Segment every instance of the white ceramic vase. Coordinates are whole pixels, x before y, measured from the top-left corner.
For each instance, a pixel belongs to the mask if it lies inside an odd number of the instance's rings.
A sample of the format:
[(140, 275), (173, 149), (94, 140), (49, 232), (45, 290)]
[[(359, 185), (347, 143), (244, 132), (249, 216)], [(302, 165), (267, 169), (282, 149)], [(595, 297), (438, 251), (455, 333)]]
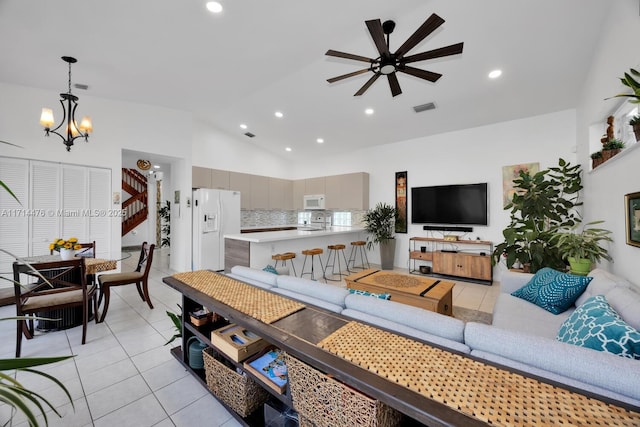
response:
[(73, 249), (68, 249), (62, 248), (59, 250), (61, 259), (66, 261), (71, 260), (74, 258), (76, 251)]

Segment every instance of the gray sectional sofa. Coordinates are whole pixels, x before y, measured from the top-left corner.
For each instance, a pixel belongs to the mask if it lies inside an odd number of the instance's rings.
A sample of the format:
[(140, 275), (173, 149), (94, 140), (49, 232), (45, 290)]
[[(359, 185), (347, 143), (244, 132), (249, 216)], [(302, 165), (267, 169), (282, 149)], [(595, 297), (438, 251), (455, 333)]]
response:
[(340, 287), (285, 275), (278, 275), (247, 267), (235, 266), (228, 275), (237, 279), (303, 302), (458, 352), (466, 354), (481, 360), (486, 360), (630, 404), (640, 408), (640, 360), (635, 360), (561, 342), (555, 339), (560, 327), (576, 308), (593, 295), (603, 295), (629, 325), (640, 330), (640, 288), (621, 278), (601, 270), (595, 270), (590, 274), (593, 278), (584, 292), (570, 309), (563, 313), (555, 315), (531, 303), (510, 294), (527, 283), (533, 275), (522, 273), (505, 272), (502, 276), (501, 291), (494, 308), (492, 326), (473, 322), (465, 323), (458, 319), (392, 301), (352, 294)]

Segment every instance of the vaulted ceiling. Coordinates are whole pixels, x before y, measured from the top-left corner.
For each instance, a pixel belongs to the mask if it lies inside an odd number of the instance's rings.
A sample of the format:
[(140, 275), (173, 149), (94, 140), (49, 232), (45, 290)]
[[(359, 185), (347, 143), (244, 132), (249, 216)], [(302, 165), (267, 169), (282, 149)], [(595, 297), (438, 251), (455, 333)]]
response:
[[(397, 0), (391, 1), (347, 0), (302, 1), (298, 0), (220, 0), (224, 12), (214, 15), (205, 9), (205, 0), (0, 0), (0, 82), (64, 92), (67, 84), (67, 65), (59, 58), (65, 54), (79, 59), (73, 67), (73, 82), (89, 85), (87, 90), (74, 89), (75, 94), (157, 105), (192, 112), (195, 117), (233, 136), (279, 154), (291, 157), (341, 153), (350, 150), (556, 111), (575, 107), (601, 30), (607, 19), (607, 2), (600, 0)], [(410, 51), (410, 55), (464, 41), (463, 54), (411, 64), (444, 75), (435, 84), (401, 73), (398, 78), (403, 94), (392, 98), (388, 82), (382, 77), (361, 96), (352, 96), (371, 76), (370, 72), (331, 84), (326, 79), (364, 68), (363, 63), (324, 55), (330, 49), (375, 58), (378, 54), (364, 21), (374, 19), (395, 21), (396, 27), (390, 38), (391, 51), (395, 50), (434, 12), (446, 22)], [(437, 109), (416, 114), (412, 107), (433, 101)], [(492, 80), (486, 76), (494, 69), (502, 69), (502, 77)], [(274, 111), (282, 111), (284, 118), (275, 118)], [(366, 107), (376, 111), (371, 116), (364, 113)], [(250, 139), (243, 135), (247, 130), (256, 136)], [(92, 117), (97, 130), (100, 117)]]

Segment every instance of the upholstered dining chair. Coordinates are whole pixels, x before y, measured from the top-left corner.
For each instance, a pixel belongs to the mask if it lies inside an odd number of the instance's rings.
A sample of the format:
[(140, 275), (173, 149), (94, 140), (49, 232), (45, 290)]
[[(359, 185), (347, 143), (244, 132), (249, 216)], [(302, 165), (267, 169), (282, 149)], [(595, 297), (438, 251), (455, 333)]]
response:
[[(82, 344), (85, 344), (90, 304), (93, 304), (93, 312), (97, 312), (96, 286), (87, 286), (84, 261), (83, 257), (67, 261), (61, 261), (25, 264), (18, 261), (13, 264), (15, 301), (16, 305), (17, 326), (16, 357), (20, 357), (23, 334), (30, 340), (34, 335), (34, 317), (43, 317), (48, 318), (47, 322), (55, 325), (59, 323), (65, 324), (61, 328), (70, 327), (75, 324), (75, 313), (68, 310), (78, 307), (82, 307)], [(32, 285), (35, 277), (35, 286), (29, 286), (30, 291), (24, 286), (27, 282)], [(71, 324), (67, 325), (69, 315), (73, 318)]]
[(111, 287), (132, 284), (136, 284), (138, 293), (143, 301), (147, 302), (150, 308), (154, 308), (150, 299), (148, 288), (148, 276), (152, 262), (155, 245), (144, 242), (142, 246), (136, 269), (132, 272), (127, 272), (103, 274), (98, 277), (98, 281), (100, 289), (100, 295), (98, 301), (98, 305), (100, 305), (104, 296), (104, 305), (101, 316), (98, 323), (103, 322), (106, 316), (109, 307)]

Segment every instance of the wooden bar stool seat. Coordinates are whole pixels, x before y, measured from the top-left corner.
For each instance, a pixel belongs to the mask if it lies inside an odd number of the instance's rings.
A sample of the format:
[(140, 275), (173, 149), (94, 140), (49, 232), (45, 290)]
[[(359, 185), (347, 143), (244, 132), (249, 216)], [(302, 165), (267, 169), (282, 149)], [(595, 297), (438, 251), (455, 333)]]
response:
[[(351, 243), (351, 250), (349, 259), (347, 264), (347, 268), (349, 271), (349, 264), (352, 264), (351, 270), (360, 269), (369, 269), (370, 265), (368, 259), (365, 248), (366, 244), (366, 241), (355, 241)], [(358, 255), (360, 255), (361, 261), (360, 266), (356, 266), (356, 260)]]
[[(347, 272), (349, 272), (347, 259), (345, 255), (345, 250), (346, 246), (343, 244), (336, 244), (332, 245), (327, 245), (328, 253), (325, 265), (325, 274), (324, 276), (325, 280), (336, 281), (341, 281), (343, 276), (347, 276), (349, 273), (343, 273), (339, 253), (342, 253), (342, 258), (344, 262)], [(338, 279), (328, 278), (326, 274), (329, 268), (331, 265), (331, 276), (338, 276)], [(336, 263), (338, 268), (336, 273)], [(331, 260), (333, 255), (333, 261)]]
[(278, 268), (278, 262), (280, 261), (282, 267), (286, 267), (286, 261), (289, 261), (295, 277), (296, 276), (297, 276), (293, 259), (296, 258), (296, 254), (293, 252), (284, 252), (286, 253), (272, 255), (272, 260), (276, 261), (275, 262), (274, 264), (274, 268)]
[[(320, 248), (314, 248), (310, 249), (306, 249), (301, 251), (302, 254), (305, 255), (302, 272), (300, 277), (302, 277), (306, 274), (310, 274), (311, 280), (316, 280), (315, 276), (315, 272), (314, 263), (316, 256), (319, 262), (322, 273), (322, 277), (324, 277), (324, 273), (325, 269), (322, 263), (321, 255), (324, 251)], [(305, 272), (305, 268), (308, 256), (311, 256), (311, 263), (310, 271)]]

